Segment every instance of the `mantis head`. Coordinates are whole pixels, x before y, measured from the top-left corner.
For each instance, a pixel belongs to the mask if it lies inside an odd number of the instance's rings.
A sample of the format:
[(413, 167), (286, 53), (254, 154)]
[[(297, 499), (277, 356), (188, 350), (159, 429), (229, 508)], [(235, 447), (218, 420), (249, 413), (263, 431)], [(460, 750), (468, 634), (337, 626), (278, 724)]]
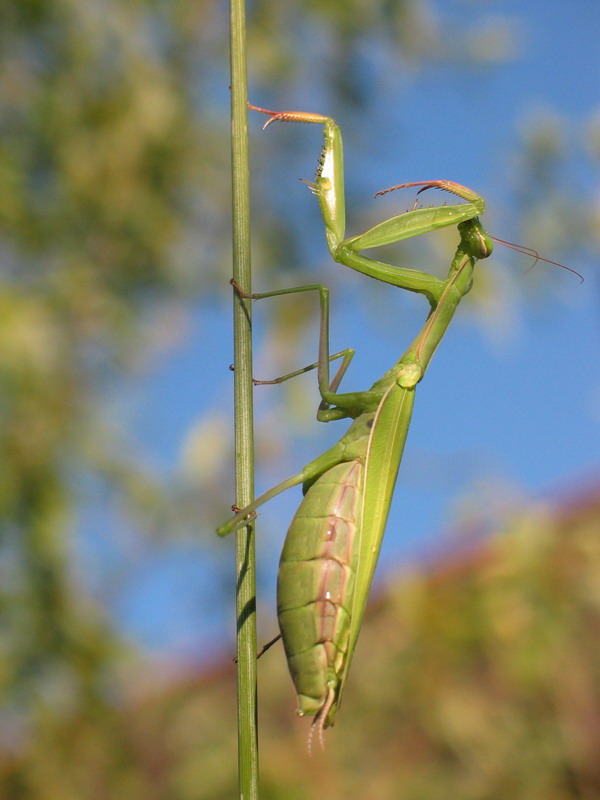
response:
[(461, 237), (462, 246), (467, 255), (477, 259), (481, 259), (486, 258), (491, 255), (493, 248), (492, 238), (485, 230), (482, 226), (478, 217), (460, 223), (458, 227)]

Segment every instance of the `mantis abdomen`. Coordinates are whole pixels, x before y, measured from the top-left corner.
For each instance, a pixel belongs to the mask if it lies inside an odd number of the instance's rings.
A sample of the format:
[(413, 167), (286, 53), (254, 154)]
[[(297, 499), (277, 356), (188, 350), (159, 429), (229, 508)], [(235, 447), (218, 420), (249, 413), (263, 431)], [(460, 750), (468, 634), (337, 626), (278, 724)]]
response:
[(298, 711), (300, 715), (317, 713), (333, 702), (343, 674), (348, 653), (352, 604), (354, 595), (358, 549), (356, 540), (360, 526), (360, 507), (364, 470), (362, 461), (354, 460), (335, 465), (316, 480), (308, 490), (290, 526), (281, 555), (277, 587), (279, 623), (289, 668), (298, 695)]

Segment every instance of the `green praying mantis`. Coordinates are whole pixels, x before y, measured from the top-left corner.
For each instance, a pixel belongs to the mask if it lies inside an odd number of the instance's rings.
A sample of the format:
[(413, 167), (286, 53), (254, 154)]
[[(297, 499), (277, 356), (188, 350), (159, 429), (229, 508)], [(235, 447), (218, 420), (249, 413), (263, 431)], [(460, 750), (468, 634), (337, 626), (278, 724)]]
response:
[[(351, 348), (329, 355), (329, 290), (319, 284), (250, 295), (255, 300), (296, 292), (318, 292), (320, 299), (320, 331), (317, 364), (269, 382), (280, 382), (316, 366), (321, 399), (317, 419), (324, 422), (347, 418), (354, 420), (340, 440), (296, 474), (267, 491), (217, 529), (220, 536), (226, 535), (252, 518), (256, 509), (286, 489), (302, 483), (304, 496), (288, 530), (280, 561), (277, 586), (278, 620), (289, 668), (297, 694), (299, 715), (314, 715), (312, 731), (316, 728), (322, 741), (323, 729), (333, 725), (355, 649), (381, 545), (414, 404), (415, 391), (462, 298), (470, 291), (476, 262), (492, 254), (492, 238), (478, 221), (486, 206), (482, 197), (460, 184), (443, 180), (401, 184), (382, 191), (378, 196), (405, 187), (420, 187), (419, 193), (435, 186), (466, 202), (429, 208), (417, 207), (379, 223), (362, 234), (345, 239), (345, 212), (343, 152), (341, 130), (331, 117), (296, 111), (277, 112), (250, 105), (251, 109), (270, 116), (264, 127), (275, 121), (313, 123), (323, 126), (324, 142), (314, 182), (307, 182), (320, 204), (329, 252), (335, 261), (384, 283), (426, 296), (431, 308), (421, 331), (397, 362), (366, 391), (341, 393), (337, 390), (355, 352)], [(421, 271), (396, 267), (362, 255), (361, 251), (399, 241), (455, 224), (461, 237), (445, 280)], [(341, 358), (341, 365), (330, 380), (330, 362)]]

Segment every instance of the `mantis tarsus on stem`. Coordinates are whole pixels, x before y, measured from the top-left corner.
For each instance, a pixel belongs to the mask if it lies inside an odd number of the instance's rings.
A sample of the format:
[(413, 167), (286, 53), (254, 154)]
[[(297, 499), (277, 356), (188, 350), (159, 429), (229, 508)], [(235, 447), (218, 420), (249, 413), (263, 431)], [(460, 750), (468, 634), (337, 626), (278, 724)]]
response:
[[(472, 190), (453, 182), (440, 180), (398, 185), (379, 194), (405, 187), (440, 188), (466, 201), (455, 205), (415, 209), (383, 221), (361, 235), (345, 238), (343, 157), (341, 131), (332, 118), (303, 112), (276, 112), (249, 106), (270, 117), (265, 126), (276, 120), (322, 124), (325, 140), (315, 179), (309, 186), (319, 200), (329, 250), (333, 260), (387, 284), (425, 295), (431, 307), (423, 328), (398, 362), (365, 392), (338, 393), (338, 386), (355, 352), (350, 348), (334, 355), (329, 355), (329, 291), (320, 284), (251, 295), (254, 300), (297, 292), (319, 292), (321, 316), (317, 381), (322, 400), (316, 418), (322, 422), (346, 418), (354, 420), (341, 440), (289, 479), (269, 490), (217, 529), (222, 536), (237, 528), (262, 504), (286, 489), (302, 483), (304, 496), (289, 529), (281, 556), (278, 580), (278, 617), (289, 668), (297, 693), (299, 715), (316, 715), (313, 723), (321, 739), (323, 729), (333, 724), (360, 629), (386, 523), (412, 412), (416, 385), (420, 381), (463, 296), (470, 290), (475, 263), (492, 253), (492, 240), (478, 221), (486, 202)], [(461, 238), (445, 280), (417, 270), (399, 268), (365, 256), (359, 252), (456, 224)], [(330, 361), (343, 359), (334, 377), (330, 379)]]

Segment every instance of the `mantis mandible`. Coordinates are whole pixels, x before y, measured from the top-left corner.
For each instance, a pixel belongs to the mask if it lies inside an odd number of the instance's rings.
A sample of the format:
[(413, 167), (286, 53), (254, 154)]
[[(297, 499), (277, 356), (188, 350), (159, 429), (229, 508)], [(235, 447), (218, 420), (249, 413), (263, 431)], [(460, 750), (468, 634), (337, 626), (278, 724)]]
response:
[[(322, 729), (333, 725), (357, 640), (378, 557), (413, 408), (416, 384), (420, 381), (463, 296), (471, 289), (474, 264), (492, 253), (492, 241), (478, 220), (486, 205), (482, 197), (458, 183), (442, 180), (403, 184), (384, 190), (380, 195), (403, 187), (440, 188), (467, 202), (442, 207), (416, 208), (381, 222), (361, 235), (346, 238), (342, 139), (340, 129), (331, 117), (294, 111), (276, 112), (250, 105), (270, 117), (264, 127), (277, 120), (323, 125), (324, 143), (315, 179), (309, 186), (320, 203), (328, 248), (333, 260), (370, 277), (426, 297), (431, 307), (423, 328), (399, 360), (365, 392), (339, 393), (338, 386), (355, 352), (350, 348), (330, 356), (329, 350), (329, 290), (321, 284), (250, 295), (254, 300), (295, 292), (319, 292), (321, 319), (317, 368), (321, 399), (317, 419), (324, 422), (347, 418), (354, 420), (340, 440), (298, 473), (275, 486), (219, 527), (218, 534), (225, 535), (246, 522), (257, 508), (284, 490), (302, 483), (304, 496), (287, 533), (280, 561), (277, 590), (278, 619), (288, 664), (298, 698), (298, 715), (316, 715), (311, 730), (317, 729), (322, 743)], [(399, 268), (365, 256), (359, 252), (456, 224), (461, 237), (446, 279), (411, 269)], [(341, 365), (330, 381), (330, 361), (341, 358)], [(284, 380), (306, 370), (300, 370), (278, 380)]]

